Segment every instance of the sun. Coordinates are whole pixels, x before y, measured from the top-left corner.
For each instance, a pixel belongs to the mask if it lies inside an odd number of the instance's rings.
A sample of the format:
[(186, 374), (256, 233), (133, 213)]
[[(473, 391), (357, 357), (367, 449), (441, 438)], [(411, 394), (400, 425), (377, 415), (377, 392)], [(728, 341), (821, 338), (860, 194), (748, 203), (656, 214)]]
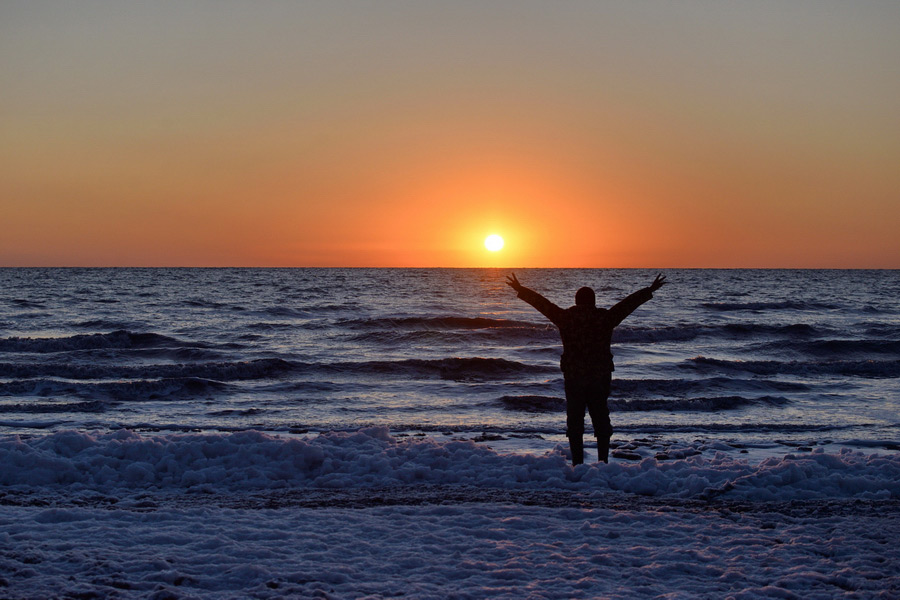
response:
[(491, 234), (485, 239), (484, 244), (487, 249), (492, 252), (496, 252), (500, 250), (504, 247), (504, 241), (502, 237), (495, 234)]

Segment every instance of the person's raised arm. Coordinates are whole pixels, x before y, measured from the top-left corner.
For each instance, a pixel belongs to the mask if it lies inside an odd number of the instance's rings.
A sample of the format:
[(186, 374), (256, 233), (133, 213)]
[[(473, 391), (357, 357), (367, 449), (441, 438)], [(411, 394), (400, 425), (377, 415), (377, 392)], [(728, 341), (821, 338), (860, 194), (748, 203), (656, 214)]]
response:
[(630, 295), (609, 309), (609, 318), (615, 327), (619, 324), (628, 316), (642, 304), (652, 299), (654, 292), (667, 283), (665, 276), (658, 274), (651, 285), (636, 292)]
[(516, 291), (518, 297), (532, 306), (552, 322), (558, 325), (565, 311), (547, 299), (540, 294), (522, 285), (518, 280), (514, 273), (507, 277), (506, 283)]

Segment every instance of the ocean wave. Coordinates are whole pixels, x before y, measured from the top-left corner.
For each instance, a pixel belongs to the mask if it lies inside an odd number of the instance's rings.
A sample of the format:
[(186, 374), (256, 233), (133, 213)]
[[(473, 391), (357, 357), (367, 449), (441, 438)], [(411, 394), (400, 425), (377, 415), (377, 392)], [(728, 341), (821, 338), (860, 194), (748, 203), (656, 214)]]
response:
[(194, 377), (180, 377), (154, 380), (146, 380), (87, 383), (46, 379), (31, 379), (0, 383), (0, 396), (59, 397), (77, 397), (95, 399), (107, 399), (119, 401), (138, 401), (167, 399), (179, 397), (191, 397), (219, 395), (230, 389), (229, 385), (222, 382)]
[(858, 328), (864, 330), (866, 336), (871, 337), (886, 337), (896, 339), (898, 333), (898, 329), (896, 323), (887, 324), (873, 323), (863, 323)]
[(266, 331), (286, 330), (292, 329), (297, 326), (295, 324), (282, 322), (273, 323), (267, 322), (256, 322), (244, 325), (246, 328), (255, 330)]
[(73, 324), (73, 327), (82, 329), (101, 330), (111, 330), (115, 331), (120, 330), (127, 330), (130, 328), (135, 326), (135, 323), (131, 323), (104, 319), (91, 319)]
[(611, 391), (614, 396), (624, 396), (628, 397), (653, 395), (662, 396), (683, 396), (718, 391), (763, 392), (799, 392), (811, 389), (807, 384), (774, 380), (744, 379), (739, 379), (731, 377), (713, 377), (702, 379), (630, 379), (614, 378), (611, 387)]
[(6, 300), (8, 304), (14, 307), (20, 308), (37, 309), (42, 309), (47, 307), (44, 303), (26, 299), (15, 298), (11, 298)]
[(770, 325), (755, 323), (730, 323), (721, 326), (722, 332), (727, 336), (732, 337), (736, 335), (748, 336), (765, 335), (777, 335), (789, 338), (803, 338), (816, 337), (833, 333), (833, 329), (805, 324), (777, 325)]
[(702, 337), (735, 339), (733, 338), (778, 337), (788, 339), (806, 339), (831, 335), (836, 332), (831, 328), (806, 324), (772, 325), (760, 323), (728, 323), (711, 325), (705, 324), (686, 324), (661, 327), (649, 327), (621, 325), (614, 330), (612, 340), (618, 343), (680, 342), (689, 341)]
[(321, 365), (320, 368), (331, 369), (358, 374), (401, 374), (413, 377), (431, 377), (436, 376), (442, 379), (459, 381), (506, 377), (515, 375), (557, 373), (559, 368), (542, 365), (531, 365), (499, 358), (483, 358), (479, 357), (463, 358), (456, 357), (437, 359), (412, 359), (393, 361), (369, 361)]
[(706, 397), (675, 399), (664, 399), (656, 398), (648, 399), (610, 400), (609, 404), (614, 410), (624, 412), (662, 411), (673, 412), (716, 412), (726, 410), (734, 410), (752, 406), (782, 406), (790, 402), (787, 398), (778, 396), (765, 396), (749, 398), (740, 396), (723, 396), (721, 397)]
[(106, 409), (106, 404), (102, 401), (96, 400), (81, 402), (30, 403), (6, 404), (0, 405), (0, 413), (65, 413), (76, 412), (80, 413), (85, 412), (89, 413), (102, 412)]
[(254, 393), (264, 392), (268, 393), (289, 394), (291, 399), (296, 399), (298, 394), (302, 395), (315, 394), (328, 394), (347, 393), (351, 391), (358, 393), (364, 393), (371, 390), (368, 383), (363, 384), (351, 382), (316, 381), (300, 380), (288, 380), (270, 384), (258, 385), (253, 388)]
[[(559, 335), (556, 329), (509, 328), (476, 329), (441, 330), (433, 329), (406, 329), (361, 331), (347, 336), (345, 341), (398, 347), (416, 345), (454, 345), (460, 347), (468, 347), (479, 344), (525, 345), (533, 343), (559, 344)], [(555, 352), (559, 353), (558, 346)]]
[(842, 308), (835, 304), (813, 302), (795, 301), (781, 301), (779, 302), (717, 303), (702, 303), (701, 306), (708, 309), (723, 312), (746, 311), (765, 311), (786, 310), (807, 311), (834, 310)]
[(171, 360), (176, 362), (197, 361), (209, 361), (222, 360), (231, 356), (231, 352), (213, 349), (207, 346), (167, 346), (140, 348), (105, 348), (76, 350), (66, 355), (69, 359), (83, 361), (94, 361), (107, 360), (113, 362), (123, 362), (138, 359), (142, 360), (151, 359)]
[[(756, 405), (780, 406), (789, 403), (789, 399), (778, 396), (765, 396), (750, 398), (739, 396), (724, 396), (720, 397), (707, 397), (668, 399), (663, 398), (635, 399), (609, 399), (608, 406), (616, 412), (635, 412), (656, 411), (679, 412), (715, 412), (725, 410), (733, 410)], [(566, 412), (566, 402), (564, 398), (547, 396), (525, 395), (523, 396), (503, 396), (499, 400), (506, 409), (527, 412)]]
[(661, 327), (645, 327), (622, 325), (614, 329), (612, 340), (616, 343), (637, 343), (671, 341), (691, 341), (702, 335), (710, 334), (714, 330), (710, 326), (698, 325), (685, 325)]
[(506, 409), (527, 412), (565, 412), (566, 408), (566, 403), (565, 399), (558, 397), (531, 395), (522, 395), (520, 396), (504, 396), (499, 399)]
[(868, 304), (861, 308), (860, 311), (866, 314), (872, 314), (876, 315), (883, 314), (891, 314), (895, 312), (895, 306), (890, 304), (885, 303), (883, 304)]
[(412, 344), (447, 344), (464, 343), (471, 339), (466, 332), (433, 331), (429, 330), (401, 331), (378, 330), (355, 333), (346, 337), (347, 342), (359, 342), (390, 346), (408, 346)]
[(43, 421), (31, 420), (16, 420), (14, 421), (0, 420), (0, 427), (12, 429), (50, 429), (58, 427), (68, 422), (56, 420), (52, 421), (41, 420)]
[(879, 361), (875, 360), (841, 360), (808, 362), (800, 361), (748, 361), (716, 359), (700, 356), (689, 360), (682, 366), (707, 372), (713, 371), (742, 372), (769, 376), (781, 374), (798, 375), (835, 375), (871, 378), (893, 378), (900, 377), (900, 360)]
[(227, 409), (206, 413), (211, 416), (251, 416), (268, 412), (264, 409), (256, 408), (250, 408), (246, 409)]
[(15, 436), (0, 439), (0, 485), (21, 489), (50, 488), (104, 493), (141, 489), (203, 491), (329, 488), (336, 489), (385, 487), (431, 484), (510, 489), (570, 490), (605, 493), (609, 490), (642, 495), (700, 499), (726, 495), (731, 499), (762, 501), (835, 498), (900, 498), (900, 454), (866, 454), (846, 449), (835, 455), (821, 451), (768, 458), (756, 465), (721, 451), (709, 459), (696, 452), (682, 452), (687, 458), (659, 461), (651, 457), (638, 461), (570, 467), (561, 445), (543, 455), (502, 454), (474, 441), (441, 442), (427, 438), (394, 438), (386, 428), (372, 428), (350, 433), (326, 433), (310, 439), (287, 439), (250, 431), (228, 434), (196, 434), (145, 436), (126, 430), (104, 435), (67, 431), (25, 439)]
[(436, 329), (440, 330), (467, 329), (523, 328), (534, 330), (545, 330), (552, 327), (551, 325), (537, 324), (525, 321), (479, 317), (443, 316), (445, 317), (409, 317), (358, 319), (343, 319), (337, 321), (337, 325), (351, 329)]
[(665, 423), (617, 424), (615, 428), (616, 432), (623, 434), (627, 433), (644, 435), (658, 433), (670, 434), (675, 433), (682, 433), (720, 435), (724, 433), (741, 434), (820, 434), (862, 428), (870, 426), (862, 423), (844, 424), (814, 424), (792, 423), (753, 422), (741, 423), (702, 423)]
[(328, 303), (304, 305), (304, 310), (314, 313), (326, 314), (333, 313), (347, 313), (348, 310), (352, 311), (359, 307), (357, 303), (344, 302), (346, 303)]
[(72, 336), (53, 338), (27, 338), (13, 337), (0, 339), (0, 352), (20, 352), (39, 353), (62, 352), (78, 350), (117, 348), (127, 349), (134, 348), (148, 348), (168, 346), (195, 347), (207, 347), (207, 345), (195, 342), (188, 342), (163, 335), (154, 333), (138, 333), (126, 330), (117, 330), (110, 333), (81, 334)]
[[(181, 302), (185, 306), (198, 308), (221, 309), (233, 309), (234, 307), (228, 303), (216, 302), (203, 299), (188, 299)], [(242, 307), (237, 307), (241, 310), (246, 310)]]
[(296, 318), (308, 318), (311, 316), (308, 311), (286, 306), (274, 306), (255, 311), (256, 313), (271, 317)]
[(271, 379), (289, 375), (334, 372), (350, 375), (401, 375), (409, 377), (434, 377), (459, 381), (554, 373), (559, 373), (556, 366), (527, 364), (499, 358), (465, 357), (434, 359), (412, 359), (316, 363), (272, 358), (235, 362), (207, 362), (172, 364), (126, 365), (107, 365), (92, 363), (0, 363), (0, 376), (24, 381), (1, 385), (20, 385), (22, 389), (28, 389), (26, 381), (41, 378), (55, 378), (76, 380), (117, 379), (192, 379), (215, 380), (221, 382)]
[(247, 380), (274, 378), (290, 372), (297, 367), (294, 363), (282, 359), (268, 358), (246, 361), (173, 364), (127, 365), (107, 365), (92, 363), (0, 363), (0, 377), (20, 379), (30, 379), (42, 377), (50, 377), (80, 380), (105, 379), (139, 379), (182, 378), (191, 377), (224, 381)]
[(794, 341), (773, 343), (764, 345), (760, 348), (783, 351), (788, 350), (815, 356), (832, 356), (841, 357), (854, 356), (858, 357), (870, 355), (900, 355), (900, 340), (866, 339), (862, 340), (826, 339), (818, 340)]

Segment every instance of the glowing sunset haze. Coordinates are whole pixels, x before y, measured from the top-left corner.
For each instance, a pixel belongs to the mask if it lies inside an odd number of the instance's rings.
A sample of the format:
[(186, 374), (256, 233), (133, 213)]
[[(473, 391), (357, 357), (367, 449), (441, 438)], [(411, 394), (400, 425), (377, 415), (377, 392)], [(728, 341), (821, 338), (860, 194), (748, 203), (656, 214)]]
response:
[[(529, 2), (217, 2), (170, 3), (7, 1), (0, 10), (0, 266), (168, 266), (833, 267), (900, 268), (900, 2)], [(501, 234), (503, 250), (488, 251), (485, 237)]]

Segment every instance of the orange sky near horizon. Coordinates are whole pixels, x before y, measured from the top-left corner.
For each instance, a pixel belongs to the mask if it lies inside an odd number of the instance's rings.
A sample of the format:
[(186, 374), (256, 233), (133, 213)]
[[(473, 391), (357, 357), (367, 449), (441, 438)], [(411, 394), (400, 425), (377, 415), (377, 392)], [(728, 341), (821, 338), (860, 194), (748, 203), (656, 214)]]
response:
[[(274, 4), (202, 0), (186, 6), (114, 3), (8, 2), (0, 10), (0, 232), (0, 266), (149, 266), (710, 267), (900, 268), (900, 110), (900, 4), (811, 2), (726, 5), (710, 2), (566, 4), (523, 2), (421, 5), (390, 2)], [(504, 236), (505, 249), (491, 254), (482, 244), (491, 232)]]

